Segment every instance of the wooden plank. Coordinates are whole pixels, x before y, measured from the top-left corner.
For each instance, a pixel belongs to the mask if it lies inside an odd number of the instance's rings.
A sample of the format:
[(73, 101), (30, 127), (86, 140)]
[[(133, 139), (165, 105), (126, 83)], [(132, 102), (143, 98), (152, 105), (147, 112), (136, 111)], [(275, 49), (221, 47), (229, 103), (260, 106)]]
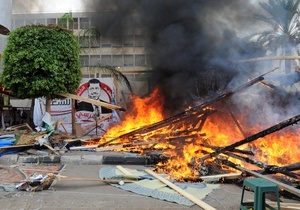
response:
[(145, 169), (145, 171), (149, 174), (153, 176), (159, 180), (173, 189), (180, 194), (196, 204), (206, 210), (216, 210), (215, 208), (202, 201), (193, 195), (187, 192), (169, 181), (165, 179), (156, 173), (149, 169)]
[(242, 173), (240, 172), (238, 172), (236, 173), (219, 174), (218, 175), (202, 176), (198, 177), (202, 179), (205, 181), (214, 180), (218, 180), (222, 178), (227, 179), (233, 179), (240, 178)]
[(99, 148), (96, 148), (96, 151), (99, 152), (111, 151), (117, 149), (123, 148), (123, 146), (121, 145), (114, 145), (116, 146), (111, 146)]
[(76, 150), (89, 149), (93, 149), (97, 148), (97, 145), (90, 145), (86, 146), (76, 146), (68, 148), (71, 150)]
[(257, 177), (263, 178), (268, 180), (278, 185), (278, 187), (283, 189), (289, 192), (298, 196), (300, 196), (300, 190), (299, 190), (294, 187), (288, 185), (279, 181), (278, 181), (266, 176), (253, 171), (239, 166), (236, 166), (236, 168), (242, 171), (244, 171), (248, 173)]
[(141, 179), (141, 177), (137, 175), (135, 175), (130, 172), (121, 166), (119, 165), (117, 165), (116, 168), (124, 174), (124, 178), (133, 179), (138, 179), (136, 180)]
[(93, 104), (100, 106), (106, 107), (106, 108), (114, 110), (126, 111), (126, 109), (122, 107), (115, 105), (103, 102), (97, 100), (91, 99), (84, 97), (83, 97), (73, 94), (65, 93), (67, 94), (60, 93), (62, 94), (56, 94), (63, 97), (74, 99), (77, 100), (82, 101)]
[(115, 167), (125, 175), (132, 175), (132, 173), (131, 173), (127, 170), (121, 166), (119, 165), (118, 165)]
[(49, 174), (47, 175), (52, 176), (58, 179), (58, 180), (73, 181), (93, 181), (100, 182), (113, 183), (117, 183), (121, 185), (125, 183), (131, 183), (135, 181), (131, 180), (124, 180), (112, 179), (108, 179), (92, 178), (88, 178), (74, 177), (70, 177), (59, 175), (53, 174)]

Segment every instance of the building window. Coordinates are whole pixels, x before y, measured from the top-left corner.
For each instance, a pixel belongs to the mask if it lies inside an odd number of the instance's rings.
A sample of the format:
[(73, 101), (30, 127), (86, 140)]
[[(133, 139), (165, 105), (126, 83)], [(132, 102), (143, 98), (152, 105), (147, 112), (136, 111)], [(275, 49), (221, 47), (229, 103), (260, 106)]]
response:
[(133, 47), (134, 43), (134, 36), (132, 35), (124, 35), (123, 38), (123, 46), (126, 47)]
[(123, 65), (122, 59), (122, 55), (113, 55), (113, 66), (123, 66), (122, 63)]
[(46, 23), (47, 21), (47, 25), (52, 24), (56, 24), (56, 18), (50, 18), (48, 19), (47, 19)]
[(81, 55), (80, 58), (80, 62), (82, 67), (90, 66), (89, 65), (89, 56), (87, 55)]
[(90, 58), (90, 66), (97, 66), (99, 63), (100, 59), (100, 55), (91, 55)]
[(101, 62), (103, 65), (107, 65), (110, 66), (111, 64), (111, 55), (102, 55), (101, 58)]
[(111, 43), (109, 39), (105, 37), (101, 37), (101, 47), (106, 48), (111, 48)]
[(26, 19), (25, 22), (26, 25), (30, 25), (35, 24), (35, 19)]
[(136, 35), (135, 38), (135, 47), (144, 47), (145, 45), (145, 37), (142, 35)]
[(121, 48), (122, 46), (122, 37), (116, 37), (118, 36), (112, 38), (112, 47), (115, 48)]
[(89, 46), (89, 37), (79, 37), (79, 43), (82, 49), (83, 48), (88, 48)]
[(124, 55), (124, 66), (133, 66), (134, 62), (134, 56), (132, 55)]
[(90, 47), (93, 48), (99, 48), (100, 46), (100, 40), (98, 39), (96, 38), (98, 37), (92, 36), (90, 38)]
[(146, 60), (145, 55), (135, 55), (135, 66), (145, 66), (146, 64)]
[(73, 18), (73, 23), (69, 23), (69, 27), (70, 29), (74, 29), (77, 30), (79, 26), (78, 19), (79, 18)]
[(36, 24), (40, 24), (45, 25), (46, 20), (44, 19), (36, 19)]
[(89, 28), (90, 24), (89, 23), (89, 18), (80, 18), (80, 24), (79, 22), (80, 26), (79, 25), (80, 29), (85, 29)]

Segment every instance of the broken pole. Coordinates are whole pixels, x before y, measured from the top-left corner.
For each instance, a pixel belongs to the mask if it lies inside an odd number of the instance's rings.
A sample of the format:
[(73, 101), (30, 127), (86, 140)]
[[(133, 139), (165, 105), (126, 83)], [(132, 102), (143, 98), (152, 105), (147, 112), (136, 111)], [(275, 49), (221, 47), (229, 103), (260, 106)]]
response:
[(270, 128), (264, 130), (251, 136), (239, 141), (232, 144), (224, 147), (218, 150), (200, 158), (201, 161), (214, 157), (221, 153), (234, 149), (234, 148), (253, 141), (257, 139), (265, 136), (272, 133), (282, 129), (290, 125), (297, 123), (300, 119), (300, 115), (297, 115), (280, 123), (270, 127)]

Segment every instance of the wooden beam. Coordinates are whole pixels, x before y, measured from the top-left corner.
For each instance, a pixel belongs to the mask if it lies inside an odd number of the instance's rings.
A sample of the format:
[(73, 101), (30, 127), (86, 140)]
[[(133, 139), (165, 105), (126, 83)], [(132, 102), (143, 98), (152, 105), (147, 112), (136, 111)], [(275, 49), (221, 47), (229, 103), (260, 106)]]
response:
[(239, 166), (236, 166), (236, 168), (242, 171), (244, 171), (254, 176), (266, 179), (278, 185), (278, 187), (283, 189), (295, 195), (300, 196), (300, 190), (279, 181), (278, 181), (266, 176), (253, 171)]
[(236, 172), (238, 173), (234, 173), (220, 174), (216, 175), (202, 176), (198, 177), (204, 180), (204, 181), (217, 180), (222, 179), (220, 178), (229, 179), (235, 179), (240, 178), (242, 173), (240, 172)]
[(202, 201), (193, 195), (184, 190), (167, 180), (162, 177), (151, 170), (149, 169), (145, 169), (145, 171), (149, 174), (153, 176), (165, 184), (170, 187), (177, 192), (183, 196), (196, 204), (206, 210), (216, 210), (215, 208)]
[(63, 97), (64, 97), (73, 99), (86, 102), (89, 103), (104, 107), (109, 108), (107, 109), (115, 110), (126, 111), (126, 109), (122, 107), (115, 105), (103, 102), (97, 100), (91, 99), (84, 97), (73, 94), (65, 93), (67, 94), (59, 93), (61, 94), (56, 94)]
[(204, 156), (199, 159), (203, 161), (205, 160), (216, 156), (219, 154), (233, 149), (244, 144), (249, 143), (257, 139), (280, 130), (288, 126), (295, 124), (299, 121), (300, 121), (300, 114), (291, 118), (281, 122), (262, 131), (246, 138), (232, 144), (224, 147), (216, 151)]

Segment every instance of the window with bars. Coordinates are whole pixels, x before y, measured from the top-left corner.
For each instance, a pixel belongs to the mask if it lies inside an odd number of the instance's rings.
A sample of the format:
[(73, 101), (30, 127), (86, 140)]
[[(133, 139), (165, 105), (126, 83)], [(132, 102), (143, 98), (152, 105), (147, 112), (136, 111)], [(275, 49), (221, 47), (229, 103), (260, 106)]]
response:
[(110, 67), (111, 63), (111, 55), (102, 55), (101, 58), (101, 63), (104, 65), (109, 65)]
[(133, 47), (134, 45), (134, 36), (132, 35), (124, 35), (123, 38), (123, 46), (126, 47)]
[(36, 20), (35, 22), (35, 19), (26, 19), (25, 21), (25, 25), (28, 25), (35, 24)]
[(46, 20), (44, 19), (36, 19), (36, 24), (40, 24), (45, 25)]
[(122, 37), (120, 36), (116, 36), (111, 39), (112, 47), (115, 48), (121, 48), (122, 46)]
[(100, 59), (100, 55), (91, 55), (90, 58), (90, 66), (97, 66), (99, 63)]
[(88, 48), (89, 46), (89, 37), (79, 37), (79, 43), (82, 48)]
[(56, 24), (56, 18), (48, 18), (46, 21), (47, 25), (52, 24)]
[(105, 37), (101, 37), (101, 47), (106, 48), (111, 48), (111, 43), (109, 39)]
[(145, 37), (142, 35), (136, 35), (135, 38), (135, 47), (144, 47), (145, 45)]
[(132, 55), (124, 55), (124, 66), (133, 66), (134, 64), (134, 56)]
[(80, 20), (79, 24), (79, 28), (82, 29), (86, 29), (90, 26), (89, 19), (90, 18), (81, 18), (78, 20)]
[(79, 26), (79, 22), (78, 18), (73, 18), (73, 22), (71, 25), (69, 22), (69, 29), (73, 29), (77, 30)]
[(112, 62), (113, 66), (123, 66), (122, 57), (122, 55), (113, 55), (113, 64)]
[(146, 64), (146, 57), (143, 53), (143, 55), (135, 55), (135, 66), (145, 66)]
[(87, 55), (80, 55), (80, 62), (82, 67), (90, 66), (89, 65), (89, 56)]
[(96, 38), (98, 37), (92, 36), (90, 38), (90, 47), (93, 48), (99, 48), (100, 46), (100, 40), (98, 39)]

